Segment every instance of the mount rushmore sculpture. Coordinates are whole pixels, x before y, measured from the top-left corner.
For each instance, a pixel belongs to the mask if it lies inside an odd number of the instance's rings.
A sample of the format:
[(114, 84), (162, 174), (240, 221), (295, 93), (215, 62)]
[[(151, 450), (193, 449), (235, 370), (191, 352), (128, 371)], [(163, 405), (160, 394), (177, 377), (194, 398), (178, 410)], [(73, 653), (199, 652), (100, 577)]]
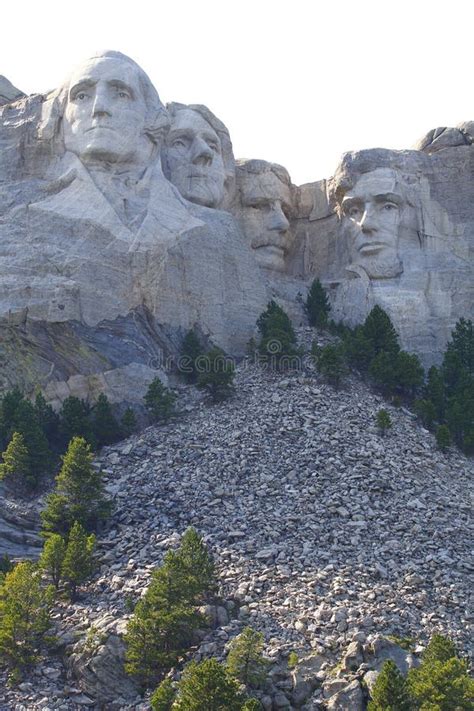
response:
[(297, 311), (296, 297), (318, 276), (329, 292), (334, 318), (352, 324), (360, 322), (376, 302), (389, 313), (407, 350), (417, 351), (426, 365), (438, 361), (457, 318), (473, 313), (474, 173), (472, 145), (466, 130), (454, 129), (442, 140), (443, 131), (431, 132), (415, 150), (400, 152), (376, 149), (345, 155), (331, 179), (296, 187), (284, 167), (261, 160), (235, 160), (229, 130), (203, 105), (163, 104), (150, 79), (133, 60), (117, 52), (104, 52), (90, 58), (74, 70), (65, 84), (49, 94), (24, 96), (12, 87), (0, 111), (0, 390), (17, 384), (28, 392), (40, 387), (54, 403), (73, 393), (88, 398), (104, 390), (112, 400), (133, 402), (169, 356), (178, 353), (184, 333), (194, 326), (205, 339), (234, 355), (241, 355), (268, 300), (274, 297)]

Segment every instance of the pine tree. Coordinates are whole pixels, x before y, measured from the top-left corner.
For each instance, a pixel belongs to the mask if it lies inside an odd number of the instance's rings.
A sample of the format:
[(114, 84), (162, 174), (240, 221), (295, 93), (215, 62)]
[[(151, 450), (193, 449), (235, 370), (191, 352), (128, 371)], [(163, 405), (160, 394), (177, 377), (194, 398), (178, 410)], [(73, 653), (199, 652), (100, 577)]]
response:
[(373, 357), (383, 351), (396, 355), (400, 349), (397, 333), (387, 313), (380, 307), (376, 304), (365, 320), (363, 327), (365, 336), (372, 345)]
[(397, 354), (395, 363), (396, 381), (396, 387), (411, 396), (413, 396), (416, 390), (422, 386), (424, 381), (424, 370), (417, 355), (415, 354), (410, 354), (405, 351), (401, 351)]
[(203, 616), (196, 609), (204, 594), (213, 590), (215, 584), (214, 569), (211, 557), (200, 538), (192, 528), (184, 534), (179, 550), (168, 551), (161, 566), (152, 573), (151, 581), (146, 593), (136, 606), (133, 617), (128, 624), (126, 638), (127, 647), (125, 668), (128, 673), (134, 675), (144, 688), (156, 682), (161, 674), (169, 669), (187, 649), (191, 642), (194, 630), (205, 623)]
[(317, 345), (313, 343), (312, 354), (316, 361), (317, 367), (320, 373), (337, 389), (347, 370), (345, 363), (343, 347), (339, 344), (329, 344), (321, 348), (317, 347)]
[(35, 566), (30, 561), (17, 563), (12, 571), (7, 574), (0, 588), (0, 664), (8, 668), (13, 680), (18, 680), (24, 667), (36, 661), (40, 646), (50, 625), (50, 614), (53, 598), (53, 588), (42, 588), (40, 576)]
[(371, 692), (372, 700), (368, 703), (367, 711), (412, 711), (412, 706), (405, 679), (391, 659), (384, 663)]
[(16, 413), (20, 402), (24, 401), (24, 397), (18, 387), (6, 392), (1, 401), (0, 412), (0, 445), (2, 448), (7, 446), (15, 430), (16, 418)]
[(35, 416), (48, 442), (50, 448), (53, 449), (58, 447), (60, 439), (59, 432), (59, 416), (56, 414), (51, 405), (48, 405), (42, 393), (41, 392), (36, 395), (34, 406)]
[(198, 376), (197, 386), (208, 391), (215, 402), (223, 400), (230, 396), (234, 390), (234, 385), (235, 369), (233, 361), (226, 357), (225, 353), (218, 347), (212, 349), (201, 358), (202, 364), (205, 368), (201, 370)]
[(151, 381), (144, 399), (146, 407), (150, 413), (154, 421), (158, 421), (167, 422), (174, 413), (174, 405), (176, 397), (162, 382), (158, 376)]
[(377, 413), (376, 419), (378, 427), (382, 436), (384, 436), (387, 430), (392, 426), (392, 422), (389, 413), (384, 409), (380, 409)]
[(441, 451), (445, 451), (450, 447), (451, 443), (451, 436), (450, 431), (447, 425), (441, 425), (437, 427), (436, 436), (436, 440), (438, 447)]
[(88, 580), (91, 576), (94, 570), (95, 564), (94, 560), (95, 534), (88, 535), (79, 522), (75, 521), (70, 531), (67, 545), (61, 570), (61, 575), (69, 587), (71, 599), (74, 600), (76, 596), (77, 587)]
[(152, 695), (150, 701), (152, 711), (171, 711), (176, 694), (175, 690), (170, 679), (164, 679)]
[(262, 361), (269, 364), (272, 368), (281, 369), (288, 367), (292, 359), (301, 355), (300, 351), (297, 347), (297, 341), (295, 333), (290, 320), (286, 312), (273, 300), (268, 303), (267, 309), (261, 314), (257, 320), (257, 326), (261, 336), (258, 346), (258, 350)]
[(53, 534), (45, 541), (38, 565), (46, 574), (50, 576), (56, 589), (58, 589), (62, 574), (62, 570), (66, 551), (66, 545), (64, 539), (58, 534)]
[(433, 403), (430, 399), (420, 399), (415, 401), (414, 405), (414, 409), (422, 424), (426, 429), (431, 429), (436, 419), (436, 409)]
[(328, 322), (328, 316), (331, 308), (329, 302), (326, 292), (320, 283), (319, 279), (315, 279), (312, 283), (308, 295), (305, 306), (310, 326), (322, 328), (326, 327)]
[(199, 663), (191, 662), (185, 669), (178, 688), (178, 696), (173, 708), (177, 711), (241, 711), (245, 700), (240, 691), (238, 683), (227, 675), (223, 666), (216, 659), (212, 658)]
[(193, 329), (188, 331), (183, 340), (181, 348), (181, 356), (179, 360), (179, 369), (187, 383), (197, 383), (198, 375), (197, 359), (204, 354), (204, 350), (202, 346), (199, 338), (196, 332)]
[(353, 331), (349, 331), (345, 336), (344, 340), (346, 353), (349, 363), (362, 372), (366, 372), (375, 354), (373, 344), (365, 334), (364, 326), (356, 326)]
[(120, 427), (113, 413), (109, 400), (105, 394), (101, 393), (98, 398), (96, 403), (93, 408), (92, 413), (92, 427), (95, 438), (99, 447), (111, 444), (119, 440), (121, 436)]
[(30, 458), (31, 473), (32, 477), (30, 483), (32, 487), (36, 486), (39, 482), (42, 476), (51, 470), (53, 460), (47, 439), (38, 421), (34, 406), (28, 400), (22, 400), (18, 405), (15, 416), (16, 431), (23, 435), (24, 442), (27, 448)]
[(432, 402), (436, 413), (435, 419), (440, 422), (444, 421), (446, 397), (445, 386), (442, 374), (439, 368), (432, 366), (428, 372), (427, 382), (425, 388), (425, 395), (426, 399)]
[(89, 417), (90, 417), (90, 407), (86, 402), (74, 396), (70, 396), (63, 401), (61, 410), (59, 414), (60, 418), (59, 428), (62, 439), (63, 445), (67, 446), (73, 438), (78, 437), (85, 439), (92, 447), (96, 447), (96, 442)]
[(438, 711), (473, 711), (474, 681), (469, 677), (467, 664), (456, 656), (454, 645), (446, 638), (440, 635), (435, 635), (430, 642), (423, 655), (421, 665), (417, 668), (409, 670), (408, 677), (408, 689), (414, 701), (414, 707), (423, 711), (428, 711), (432, 709)]
[(265, 681), (268, 664), (263, 655), (264, 639), (262, 633), (254, 630), (250, 627), (246, 627), (241, 634), (236, 637), (230, 644), (226, 665), (227, 671), (231, 676), (248, 688), (260, 688)]
[(370, 361), (369, 373), (375, 385), (381, 389), (386, 394), (394, 392), (397, 381), (397, 376), (395, 366), (395, 360), (392, 354), (385, 351), (381, 351)]
[(78, 522), (88, 531), (93, 530), (99, 521), (105, 519), (110, 511), (110, 505), (106, 500), (104, 494), (101, 473), (95, 470), (92, 465), (93, 456), (90, 447), (83, 438), (75, 437), (71, 442), (66, 453), (63, 458), (63, 465), (56, 479), (56, 486), (54, 492), (48, 496), (45, 509), (41, 514), (44, 532), (67, 535), (74, 521)]
[(17, 432), (14, 432), (11, 440), (6, 450), (2, 455), (3, 460), (3, 464), (0, 464), (0, 480), (5, 478), (12, 483), (15, 488), (20, 490), (25, 487), (30, 487), (34, 485), (35, 479), (32, 474), (30, 457), (28, 450), (25, 445), (23, 435)]
[(121, 427), (124, 437), (127, 438), (136, 431), (137, 427), (137, 421), (136, 416), (134, 411), (130, 406), (125, 411), (121, 419)]

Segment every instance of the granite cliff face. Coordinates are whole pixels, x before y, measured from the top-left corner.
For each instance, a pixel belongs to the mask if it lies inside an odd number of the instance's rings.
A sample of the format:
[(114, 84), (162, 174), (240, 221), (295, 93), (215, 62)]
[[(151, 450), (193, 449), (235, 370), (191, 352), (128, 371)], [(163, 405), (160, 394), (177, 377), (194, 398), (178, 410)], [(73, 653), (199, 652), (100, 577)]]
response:
[(29, 393), (39, 386), (55, 404), (71, 393), (92, 399), (102, 390), (114, 401), (140, 401), (147, 384), (179, 350), (184, 332), (195, 325), (210, 342), (239, 357), (253, 333), (256, 319), (270, 297), (277, 297), (291, 313), (297, 296), (317, 276), (327, 286), (333, 306), (333, 317), (354, 324), (362, 320), (376, 302), (387, 310), (399, 331), (403, 347), (419, 354), (426, 365), (438, 361), (458, 317), (473, 317), (474, 178), (470, 123), (430, 132), (412, 151), (367, 150), (345, 156), (331, 179), (296, 187), (283, 167), (261, 160), (235, 161), (230, 136), (224, 124), (203, 105), (163, 104), (147, 75), (132, 60), (116, 52), (106, 52), (85, 61), (61, 87), (47, 95), (23, 96), (4, 79), (0, 85), (0, 244), (0, 390), (18, 384)]

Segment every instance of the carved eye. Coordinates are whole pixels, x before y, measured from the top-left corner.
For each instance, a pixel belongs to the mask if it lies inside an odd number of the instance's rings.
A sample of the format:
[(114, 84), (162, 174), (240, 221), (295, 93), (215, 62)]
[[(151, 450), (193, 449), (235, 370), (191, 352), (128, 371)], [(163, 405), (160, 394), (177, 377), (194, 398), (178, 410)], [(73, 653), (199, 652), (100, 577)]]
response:
[(80, 100), (78, 101), (83, 101), (86, 97), (87, 96), (85, 92), (80, 92), (76, 95), (76, 99)]
[(383, 208), (383, 210), (388, 211), (398, 210), (398, 205), (394, 204), (396, 203), (387, 202), (389, 203), (384, 203)]
[(184, 140), (182, 139), (176, 139), (172, 142), (172, 146), (175, 147), (181, 148), (182, 147), (186, 147), (186, 144)]
[(118, 94), (119, 98), (126, 99), (130, 98), (129, 97), (129, 94), (127, 92), (123, 91), (119, 91)]
[(355, 219), (361, 216), (361, 209), (357, 206), (351, 206), (347, 212), (347, 215), (351, 218)]
[(209, 143), (208, 144), (210, 149), (216, 153), (219, 153), (219, 146), (215, 143), (211, 142)]

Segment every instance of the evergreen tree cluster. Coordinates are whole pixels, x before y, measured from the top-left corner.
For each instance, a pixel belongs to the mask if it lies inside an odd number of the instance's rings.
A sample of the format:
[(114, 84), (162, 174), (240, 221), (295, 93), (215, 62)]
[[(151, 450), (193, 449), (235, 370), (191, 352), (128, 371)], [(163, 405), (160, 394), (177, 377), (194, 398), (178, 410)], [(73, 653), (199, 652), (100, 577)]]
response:
[(194, 529), (190, 528), (184, 533), (179, 550), (171, 550), (166, 553), (163, 564), (152, 573), (151, 582), (145, 594), (137, 604), (133, 616), (128, 625), (126, 639), (127, 647), (125, 668), (128, 673), (136, 677), (143, 687), (150, 686), (172, 667), (191, 644), (195, 630), (206, 623), (204, 616), (197, 610), (197, 606), (215, 589), (215, 573), (212, 558), (201, 538)]
[(262, 711), (262, 705), (257, 699), (248, 695), (252, 689), (262, 688), (267, 676), (267, 661), (263, 656), (263, 635), (248, 627), (230, 643), (226, 664), (219, 663), (214, 657), (198, 663), (192, 662), (186, 666), (180, 682), (174, 687), (168, 677), (158, 686), (151, 698), (152, 711)]
[(107, 397), (103, 394), (99, 395), (96, 404), (92, 406), (74, 396), (66, 398), (59, 413), (55, 413), (42, 394), (38, 394), (33, 403), (25, 397), (17, 387), (6, 393), (0, 401), (0, 451), (3, 451), (3, 463), (0, 463), (0, 479), (4, 478), (16, 489), (21, 492), (37, 488), (42, 478), (53, 471), (61, 455), (74, 437), (82, 437), (94, 448), (110, 444), (132, 433), (137, 426), (133, 410), (129, 409), (125, 411), (121, 424), (117, 422)]
[(73, 601), (76, 596), (78, 586), (88, 580), (94, 571), (95, 534), (87, 535), (87, 531), (75, 520), (66, 539), (58, 534), (52, 534), (45, 542), (39, 561), (39, 568), (50, 577), (57, 591), (61, 582), (66, 583), (70, 597)]
[(257, 327), (260, 334), (260, 339), (257, 347), (260, 363), (267, 365), (272, 369), (283, 370), (291, 366), (301, 355), (301, 351), (297, 346), (296, 335), (288, 315), (275, 301), (271, 300), (268, 304), (266, 309), (257, 320)]
[(433, 366), (429, 370), (422, 396), (415, 404), (416, 411), (423, 425), (429, 429), (435, 429), (439, 449), (447, 449), (452, 440), (468, 454), (474, 453), (474, 331), (472, 321), (461, 318), (454, 328), (440, 367)]
[(392, 660), (385, 662), (372, 690), (367, 711), (472, 711), (474, 695), (474, 680), (469, 677), (467, 663), (457, 657), (453, 643), (448, 639), (440, 635), (434, 635), (424, 653), (419, 667), (410, 669), (405, 679)]
[(179, 370), (186, 382), (191, 383), (208, 392), (214, 402), (222, 401), (231, 395), (234, 390), (235, 367), (232, 359), (228, 358), (222, 349), (214, 347), (206, 351), (196, 331), (192, 329), (187, 333), (182, 342), (180, 358), (178, 362)]

